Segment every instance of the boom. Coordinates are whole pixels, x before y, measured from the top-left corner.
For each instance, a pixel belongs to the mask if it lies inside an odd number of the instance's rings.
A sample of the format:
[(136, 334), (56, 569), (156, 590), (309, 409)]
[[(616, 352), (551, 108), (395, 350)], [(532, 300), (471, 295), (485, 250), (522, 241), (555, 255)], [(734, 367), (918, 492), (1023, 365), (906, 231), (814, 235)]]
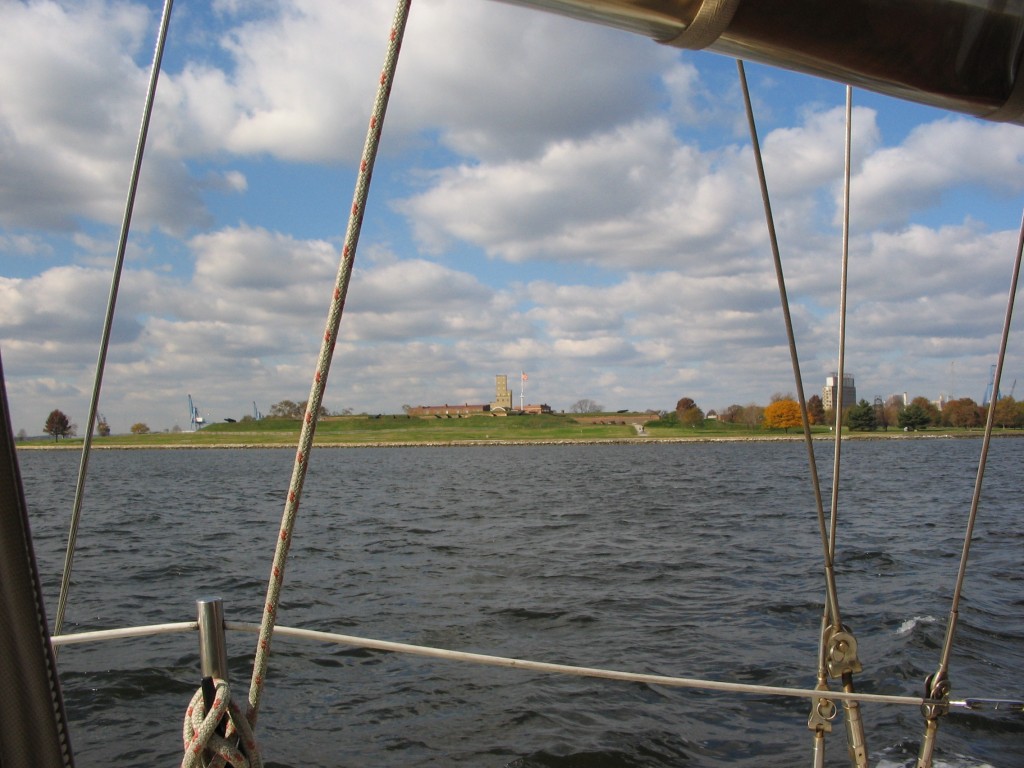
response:
[(1024, 0), (757, 0), (504, 0), (513, 4), (543, 9), (644, 34), (664, 44), (693, 49), (705, 48), (739, 58), (821, 76), (892, 96), (997, 121), (1024, 124), (1024, 88), (1021, 84), (1024, 46)]

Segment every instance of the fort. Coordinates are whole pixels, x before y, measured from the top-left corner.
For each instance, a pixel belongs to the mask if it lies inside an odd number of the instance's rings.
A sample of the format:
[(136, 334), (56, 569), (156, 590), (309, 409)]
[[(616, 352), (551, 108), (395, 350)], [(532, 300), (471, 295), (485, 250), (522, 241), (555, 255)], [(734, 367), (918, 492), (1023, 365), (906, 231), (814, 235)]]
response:
[[(437, 405), (421, 405), (408, 408), (408, 415), (419, 417), (452, 418), (462, 418), (477, 415), (506, 416), (510, 415), (551, 413), (552, 409), (546, 404), (523, 404), (518, 408), (513, 407), (513, 394), (509, 388), (507, 374), (496, 375), (495, 400), (487, 404)], [(524, 382), (526, 374), (522, 374)]]

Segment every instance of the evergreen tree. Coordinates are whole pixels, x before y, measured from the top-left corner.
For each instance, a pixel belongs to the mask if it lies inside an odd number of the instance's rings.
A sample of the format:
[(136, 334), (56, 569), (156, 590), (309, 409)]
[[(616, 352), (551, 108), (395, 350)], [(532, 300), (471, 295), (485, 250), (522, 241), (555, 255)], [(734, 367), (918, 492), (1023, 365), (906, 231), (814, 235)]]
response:
[(931, 422), (931, 418), (928, 412), (918, 404), (912, 403), (898, 413), (898, 424), (900, 428), (911, 431), (922, 430), (926, 428)]
[(847, 425), (851, 431), (874, 431), (877, 427), (875, 412), (873, 405), (862, 399), (857, 405), (850, 408), (847, 414)]

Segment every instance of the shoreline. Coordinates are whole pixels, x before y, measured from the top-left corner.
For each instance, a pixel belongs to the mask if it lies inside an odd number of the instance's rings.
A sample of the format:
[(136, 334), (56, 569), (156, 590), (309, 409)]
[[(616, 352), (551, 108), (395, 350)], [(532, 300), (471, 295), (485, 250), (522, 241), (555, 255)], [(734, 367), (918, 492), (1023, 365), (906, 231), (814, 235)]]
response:
[[(614, 438), (560, 438), (486, 439), (402, 441), (314, 441), (314, 449), (333, 448), (452, 448), (519, 446), (625, 445), (736, 442), (804, 442), (803, 434), (778, 435), (712, 436), (628, 437)], [(109, 445), (94, 442), (90, 449), (106, 451), (127, 450), (216, 450), (295, 449), (297, 442), (225, 442), (161, 444), (131, 444), (121, 443)], [(842, 441), (883, 440), (963, 439), (979, 439), (984, 437), (984, 431), (955, 433), (918, 431), (909, 433), (863, 433), (842, 435)], [(36, 444), (16, 443), (16, 450), (37, 451), (80, 451), (83, 443), (76, 441), (72, 443)], [(1024, 437), (1024, 431), (1012, 433), (1002, 432), (992, 434), (993, 439)], [(818, 442), (835, 442), (832, 434), (811, 435), (811, 440)]]

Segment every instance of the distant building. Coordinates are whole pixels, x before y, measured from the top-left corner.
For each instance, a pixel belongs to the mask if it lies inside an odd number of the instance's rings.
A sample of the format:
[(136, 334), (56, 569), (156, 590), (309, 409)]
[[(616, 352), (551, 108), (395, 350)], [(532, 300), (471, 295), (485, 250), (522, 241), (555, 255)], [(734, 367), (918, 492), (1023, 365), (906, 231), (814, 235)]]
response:
[(417, 406), (408, 408), (408, 415), (421, 417), (458, 418), (487, 413), (491, 410), (488, 404), (447, 405), (437, 406)]
[(553, 412), (550, 406), (546, 404), (525, 404), (521, 412), (528, 414), (548, 414)]
[(508, 375), (496, 375), (495, 401), (489, 404), (437, 405), (421, 405), (408, 408), (409, 416), (445, 418), (461, 418), (474, 415), (486, 414), (501, 415), (509, 413), (544, 414), (552, 413), (551, 407), (546, 404), (524, 404), (521, 410), (513, 407), (513, 396), (508, 387)]
[[(826, 383), (822, 391), (822, 405), (827, 410), (834, 410), (838, 398), (839, 382), (838, 373), (833, 372), (826, 379)], [(840, 411), (857, 404), (855, 383), (852, 375), (844, 373), (842, 384), (842, 405)]]
[(496, 375), (496, 393), (495, 400), (490, 405), (491, 410), (496, 410), (501, 409), (508, 411), (512, 409), (512, 394), (507, 385), (507, 375)]

